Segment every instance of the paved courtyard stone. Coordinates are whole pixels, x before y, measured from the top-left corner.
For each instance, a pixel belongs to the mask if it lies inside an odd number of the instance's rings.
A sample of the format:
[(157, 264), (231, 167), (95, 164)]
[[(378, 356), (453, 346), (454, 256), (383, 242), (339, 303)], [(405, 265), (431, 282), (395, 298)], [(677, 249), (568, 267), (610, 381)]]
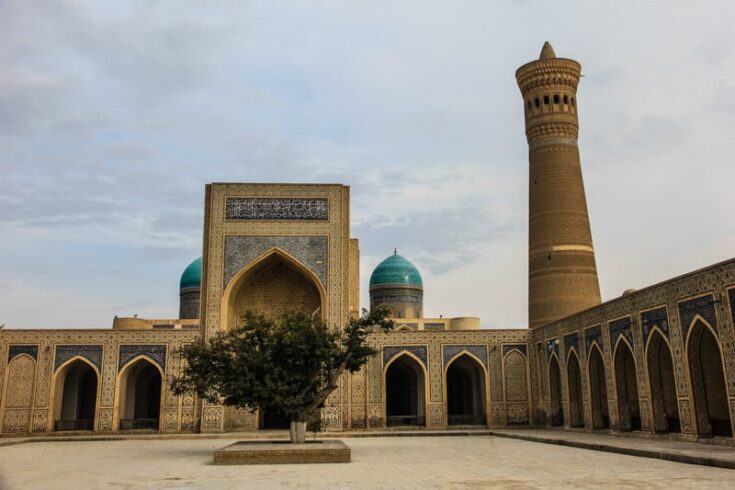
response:
[(28, 443), (0, 448), (0, 489), (166, 489), (175, 490), (257, 488), (340, 489), (485, 488), (625, 488), (629, 489), (658, 488), (735, 488), (735, 471), (730, 470), (489, 436), (466, 437), (404, 437), (343, 439), (352, 449), (352, 464), (265, 465), (251, 466), (213, 466), (213, 451), (236, 441), (231, 439), (141, 440), (107, 441), (69, 441)]

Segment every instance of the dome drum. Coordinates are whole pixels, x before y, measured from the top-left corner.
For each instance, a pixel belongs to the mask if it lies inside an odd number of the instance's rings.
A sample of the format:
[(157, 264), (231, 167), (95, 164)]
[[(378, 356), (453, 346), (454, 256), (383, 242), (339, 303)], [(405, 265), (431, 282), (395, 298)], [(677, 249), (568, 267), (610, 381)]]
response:
[(179, 319), (199, 319), (201, 278), (202, 270), (202, 258), (200, 257), (190, 263), (184, 271), (180, 280), (180, 302)]
[(370, 307), (373, 308), (382, 304), (388, 306), (395, 318), (423, 318), (423, 285), (422, 278), (417, 268), (410, 261), (395, 253), (378, 264), (370, 278)]

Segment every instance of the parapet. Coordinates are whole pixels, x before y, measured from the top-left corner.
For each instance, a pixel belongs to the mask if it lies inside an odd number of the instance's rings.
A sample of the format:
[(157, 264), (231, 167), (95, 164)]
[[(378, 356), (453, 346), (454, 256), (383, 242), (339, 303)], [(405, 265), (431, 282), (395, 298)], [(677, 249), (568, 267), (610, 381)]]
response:
[(199, 319), (148, 319), (136, 317), (118, 317), (116, 316), (113, 321), (113, 330), (195, 330), (199, 329)]

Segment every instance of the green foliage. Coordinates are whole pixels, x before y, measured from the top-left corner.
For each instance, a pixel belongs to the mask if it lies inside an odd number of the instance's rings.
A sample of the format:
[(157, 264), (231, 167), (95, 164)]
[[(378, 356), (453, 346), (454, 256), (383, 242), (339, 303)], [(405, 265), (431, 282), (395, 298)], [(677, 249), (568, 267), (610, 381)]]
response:
[(366, 343), (368, 332), (377, 327), (389, 332), (394, 326), (394, 321), (387, 319), (388, 309), (380, 305), (372, 311), (363, 310), (362, 316), (351, 320), (342, 330), (329, 327), (325, 322), (301, 313), (287, 313), (275, 320), (251, 313), (245, 314), (243, 327), (217, 334), (206, 343), (198, 342), (182, 348), (179, 354), (188, 362), (181, 376), (172, 380), (172, 389), (178, 395), (191, 392), (208, 401), (253, 410), (257, 408), (280, 411), (295, 421), (307, 421), (324, 403), (329, 394), (337, 388), (337, 381), (342, 372), (357, 372), (377, 351)]

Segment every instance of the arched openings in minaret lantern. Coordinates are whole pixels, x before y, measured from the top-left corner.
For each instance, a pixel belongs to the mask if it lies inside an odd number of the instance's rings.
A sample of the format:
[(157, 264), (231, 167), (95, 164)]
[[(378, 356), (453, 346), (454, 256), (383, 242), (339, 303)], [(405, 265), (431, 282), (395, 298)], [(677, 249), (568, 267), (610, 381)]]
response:
[(530, 114), (538, 114), (550, 112), (555, 112), (559, 111), (564, 112), (576, 113), (576, 104), (575, 97), (559, 93), (552, 94), (546, 94), (538, 97), (530, 98), (526, 101), (526, 112)]

